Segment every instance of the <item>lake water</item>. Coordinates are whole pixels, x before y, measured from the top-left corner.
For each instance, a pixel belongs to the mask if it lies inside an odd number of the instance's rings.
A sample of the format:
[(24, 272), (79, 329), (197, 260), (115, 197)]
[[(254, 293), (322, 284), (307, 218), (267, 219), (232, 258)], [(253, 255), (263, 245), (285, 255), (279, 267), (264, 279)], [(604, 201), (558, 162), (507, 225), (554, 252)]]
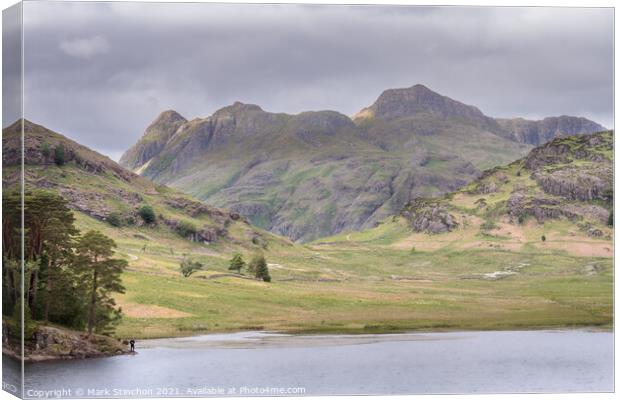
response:
[(252, 332), (209, 335), (189, 338), (143, 341), (137, 343), (137, 355), (95, 359), (38, 363), (26, 366), (26, 395), (30, 397), (42, 395), (38, 390), (63, 390), (61, 397), (123, 397), (241, 395), (409, 394), (440, 393), (561, 392), (613, 392), (613, 333), (573, 330), (568, 331), (509, 331), (393, 334), (389, 335), (284, 335)]

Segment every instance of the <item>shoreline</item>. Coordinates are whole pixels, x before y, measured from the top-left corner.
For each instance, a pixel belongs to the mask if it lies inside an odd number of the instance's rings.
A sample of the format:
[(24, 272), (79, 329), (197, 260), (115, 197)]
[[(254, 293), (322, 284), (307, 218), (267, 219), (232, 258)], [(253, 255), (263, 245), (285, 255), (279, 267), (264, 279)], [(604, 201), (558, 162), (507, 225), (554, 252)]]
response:
[(263, 333), (304, 336), (335, 335), (348, 335), (352, 336), (361, 335), (382, 335), (399, 334), (432, 333), (470, 332), (509, 331), (538, 331), (561, 330), (586, 330), (606, 332), (614, 332), (613, 322), (604, 324), (577, 324), (555, 325), (513, 326), (492, 327), (488, 328), (480, 326), (463, 327), (461, 326), (447, 327), (411, 328), (404, 327), (400, 328), (393, 328), (387, 325), (385, 328), (379, 327), (376, 329), (356, 328), (342, 329), (323, 329), (319, 328), (297, 329), (252, 329), (222, 330), (196, 331), (192, 334), (182, 334), (170, 336), (146, 336), (142, 337), (138, 335), (130, 336), (136, 340), (146, 341), (150, 340), (173, 339), (191, 338), (200, 336), (251, 333), (261, 332)]
[[(382, 338), (399, 339), (404, 341), (417, 340), (446, 340), (450, 338), (436, 337), (432, 335), (457, 334), (467, 334), (491, 332), (534, 332), (555, 331), (560, 332), (577, 331), (607, 333), (614, 333), (613, 325), (567, 325), (563, 326), (509, 327), (503, 329), (489, 329), (473, 328), (469, 329), (461, 327), (433, 329), (406, 329), (378, 331), (361, 329), (336, 331), (332, 330), (246, 330), (212, 331), (191, 335), (143, 338), (136, 337), (138, 350), (159, 347), (164, 347), (181, 349), (206, 348), (228, 349), (253, 347), (257, 345), (278, 347), (332, 345), (332, 346), (361, 344), (379, 342)], [(66, 361), (93, 358), (101, 358), (125, 355), (139, 355), (139, 351), (133, 352), (119, 345), (103, 350), (99, 348), (79, 349), (60, 353), (47, 351), (43, 353), (31, 352), (24, 357), (23, 361), (28, 364), (55, 361)], [(2, 354), (18, 362), (22, 361), (20, 355), (4, 344), (2, 348)], [(119, 338), (105, 337), (108, 343), (113, 342), (122, 343)]]
[(23, 358), (22, 354), (22, 341), (18, 338), (12, 337), (12, 339), (5, 338), (2, 345), (2, 354), (20, 362), (33, 363), (46, 361), (109, 357), (111, 356), (131, 354), (127, 345), (117, 338), (96, 334), (90, 336), (85, 332), (72, 330), (55, 326), (39, 325), (31, 338), (23, 342)]

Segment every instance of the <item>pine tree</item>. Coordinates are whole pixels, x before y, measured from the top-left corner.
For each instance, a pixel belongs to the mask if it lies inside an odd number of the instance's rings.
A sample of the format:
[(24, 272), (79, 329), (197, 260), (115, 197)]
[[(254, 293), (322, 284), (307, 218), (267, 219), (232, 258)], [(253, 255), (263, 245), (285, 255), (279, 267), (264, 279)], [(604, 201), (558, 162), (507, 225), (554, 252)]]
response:
[(241, 254), (237, 253), (233, 257), (230, 261), (229, 267), (228, 269), (232, 271), (237, 271), (237, 273), (241, 273), (241, 270), (245, 267), (245, 263)]
[(84, 283), (88, 285), (89, 291), (87, 326), (88, 334), (92, 336), (93, 330), (103, 331), (111, 323), (115, 322), (120, 314), (112, 297), (111, 293), (125, 293), (120, 276), (127, 264), (125, 260), (112, 258), (116, 245), (113, 240), (104, 235), (100, 232), (91, 230), (81, 237), (76, 246), (78, 254), (76, 262), (82, 273)]

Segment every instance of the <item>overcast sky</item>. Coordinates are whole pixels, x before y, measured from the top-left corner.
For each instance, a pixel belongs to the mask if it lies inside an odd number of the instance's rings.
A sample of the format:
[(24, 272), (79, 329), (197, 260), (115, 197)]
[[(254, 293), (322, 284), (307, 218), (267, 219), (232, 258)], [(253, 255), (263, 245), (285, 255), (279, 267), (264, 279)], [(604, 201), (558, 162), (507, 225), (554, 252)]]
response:
[(613, 9), (412, 7), (196, 4), (188, 3), (92, 3), (26, 2), (24, 8), (25, 38), (25, 116), (116, 159), (141, 136), (146, 126), (164, 109), (175, 109), (187, 118), (206, 116), (236, 100), (257, 104), (267, 111), (295, 113), (305, 110), (333, 109), (349, 115), (372, 103), (384, 89), (411, 86), (419, 82), (451, 98), (479, 107), (485, 114), (496, 117), (523, 117), (535, 119), (560, 114), (584, 116), (613, 128)]

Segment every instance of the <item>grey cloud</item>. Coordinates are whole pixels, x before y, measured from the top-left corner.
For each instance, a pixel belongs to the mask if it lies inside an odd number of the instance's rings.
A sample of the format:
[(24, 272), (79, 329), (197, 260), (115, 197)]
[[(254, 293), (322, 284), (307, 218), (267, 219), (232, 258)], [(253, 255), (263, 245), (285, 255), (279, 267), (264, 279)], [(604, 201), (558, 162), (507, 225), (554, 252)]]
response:
[(534, 118), (564, 114), (587, 116), (609, 127), (613, 126), (613, 13), (612, 9), (526, 8), (420, 7), (202, 4), (196, 3), (96, 3), (26, 2), (25, 6), (26, 116), (115, 158), (136, 141), (148, 123), (161, 111), (172, 107), (188, 118), (204, 116), (236, 100), (259, 104), (266, 110), (292, 113), (315, 109), (334, 109), (349, 115), (372, 103), (384, 89), (421, 83), (452, 98), (475, 105), (490, 116)]
[(71, 56), (83, 58), (90, 58), (98, 54), (106, 54), (109, 50), (109, 45), (107, 39), (102, 36), (93, 36), (95, 37), (73, 39), (71, 40), (65, 40), (61, 42), (59, 46), (62, 51)]

